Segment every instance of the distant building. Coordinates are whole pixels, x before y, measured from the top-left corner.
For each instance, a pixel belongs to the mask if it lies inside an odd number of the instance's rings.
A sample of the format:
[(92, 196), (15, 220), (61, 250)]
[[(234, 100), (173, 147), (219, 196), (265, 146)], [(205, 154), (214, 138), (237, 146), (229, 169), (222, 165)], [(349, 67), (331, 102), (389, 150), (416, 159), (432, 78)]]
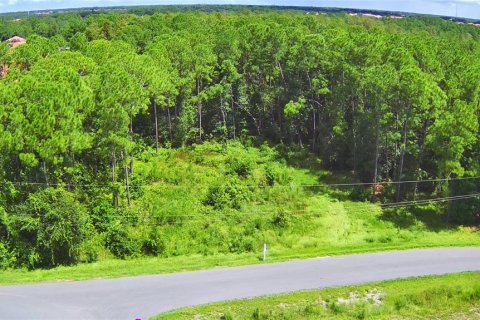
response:
[[(26, 40), (24, 38), (17, 36), (13, 36), (15, 37), (10, 38), (5, 41), (10, 46), (11, 50), (13, 50), (19, 46), (26, 44)], [(8, 72), (9, 66), (7, 63), (2, 63), (4, 64), (0, 66), (0, 78), (2, 78), (6, 76)]]
[(9, 43), (9, 46), (14, 49), (15, 48), (26, 43), (26, 40), (24, 38), (17, 36), (15, 36), (11, 38), (6, 40), (5, 42)]
[(384, 17), (380, 15), (378, 15), (367, 13), (363, 13), (362, 16), (368, 17), (372, 18), (381, 19)]

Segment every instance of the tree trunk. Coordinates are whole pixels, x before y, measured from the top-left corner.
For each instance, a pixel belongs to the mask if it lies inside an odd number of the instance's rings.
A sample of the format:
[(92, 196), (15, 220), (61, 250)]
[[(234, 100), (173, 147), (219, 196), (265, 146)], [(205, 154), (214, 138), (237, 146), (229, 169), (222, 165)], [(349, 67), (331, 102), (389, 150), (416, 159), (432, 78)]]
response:
[(154, 108), (155, 126), (155, 141), (156, 151), (158, 154), (159, 146), (159, 141), (158, 124), (158, 120), (157, 107), (156, 98), (155, 96), (153, 100)]
[(233, 132), (233, 139), (236, 139), (236, 109), (234, 101), (233, 88), (231, 88), (231, 100), (232, 114)]
[(419, 140), (418, 143), (419, 147), (420, 145), (415, 175), (416, 175), (416, 181), (414, 187), (414, 198), (412, 199), (416, 200), (417, 195), (418, 191), (418, 182), (421, 178), (421, 173), (420, 175), (422, 160), (423, 162), (424, 149), (424, 145), (426, 137), (426, 133), (428, 125), (425, 121), (423, 128), (423, 134)]
[(277, 60), (276, 63), (277, 61), (277, 66), (278, 66), (280, 70), (281, 76), (284, 86), (283, 90), (287, 90), (287, 85), (283, 70), (282, 66), (281, 65), (280, 61)]
[(314, 106), (313, 113), (313, 133), (312, 138), (313, 136), (312, 143), (312, 151), (315, 152), (316, 148), (316, 111)]
[(47, 188), (49, 185), (47, 172), (45, 160), (42, 160), (42, 170), (44, 177), (44, 183)]
[(228, 129), (226, 119), (226, 114), (223, 103), (224, 103), (223, 98), (223, 94), (221, 97), (221, 112), (223, 124), (225, 132), (225, 139), (228, 139)]
[[(404, 124), (403, 133), (403, 143), (400, 155), (399, 175), (397, 180), (400, 182), (402, 178), (404, 166), (405, 152), (407, 136), (407, 128), (408, 114)], [(397, 183), (397, 191), (396, 202), (400, 202), (401, 187), (401, 183)]]
[(353, 102), (352, 109), (352, 127), (353, 147), (353, 173), (356, 174), (357, 170), (357, 125), (356, 116), (358, 100), (358, 97), (355, 95)]
[[(124, 166), (125, 174), (125, 183), (127, 200), (127, 204), (130, 208), (131, 204), (131, 201), (129, 185), (129, 174), (127, 165)], [(122, 151), (122, 159), (123, 157), (126, 161), (127, 156), (126, 155), (126, 150), (124, 154)]]
[(199, 137), (200, 143), (202, 140), (202, 104), (200, 98), (200, 92), (201, 80), (197, 80), (197, 106), (198, 110), (199, 126)]
[(112, 156), (111, 160), (112, 174), (112, 182), (113, 186), (112, 199), (112, 203), (114, 208), (117, 208), (118, 206), (118, 195), (115, 184), (116, 182), (116, 162), (115, 151), (112, 151), (111, 157)]
[(377, 126), (376, 142), (375, 153), (375, 158), (374, 171), (373, 182), (372, 195), (372, 199), (375, 200), (376, 196), (376, 188), (377, 184), (378, 168), (379, 151), (380, 137), (380, 127), (378, 123)]
[(171, 108), (167, 107), (167, 113), (169, 129), (170, 143), (173, 143), (173, 139), (172, 126), (171, 118), (170, 109)]

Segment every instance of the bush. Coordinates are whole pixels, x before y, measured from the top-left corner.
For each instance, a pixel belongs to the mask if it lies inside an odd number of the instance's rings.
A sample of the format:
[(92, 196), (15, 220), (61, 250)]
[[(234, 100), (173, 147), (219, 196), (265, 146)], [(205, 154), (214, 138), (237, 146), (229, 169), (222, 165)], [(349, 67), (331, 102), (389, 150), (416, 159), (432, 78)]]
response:
[(241, 228), (231, 228), (230, 235), (229, 239), (228, 248), (231, 253), (235, 253), (254, 252), (256, 247), (260, 251), (260, 242), (258, 238), (253, 235), (249, 235), (245, 230), (241, 230)]
[(81, 246), (81, 261), (85, 262), (90, 263), (98, 261), (99, 255), (103, 248), (102, 244), (102, 240), (100, 239), (99, 235), (94, 235), (96, 236), (93, 236), (89, 239), (83, 242)]
[(16, 262), (16, 258), (14, 254), (9, 249), (7, 245), (1, 242), (0, 243), (0, 270), (3, 270), (14, 267)]
[(265, 177), (267, 185), (272, 186), (279, 180), (278, 176), (279, 176), (278, 172), (275, 167), (270, 166), (266, 166), (265, 169)]
[(473, 302), (477, 302), (480, 301), (480, 284), (477, 284), (475, 287), (470, 290), (469, 290), (464, 293), (464, 297), (468, 300)]
[(219, 318), (222, 320), (233, 320), (234, 318), (230, 313), (226, 313), (224, 314)]
[(15, 213), (11, 218), (11, 229), (21, 258), (21, 262), (31, 268), (74, 264), (79, 262), (81, 244), (85, 240), (87, 232), (90, 228), (85, 208), (77, 201), (72, 194), (62, 189), (48, 188), (30, 195), (24, 204), (15, 207)]
[(355, 186), (350, 193), (349, 197), (350, 197), (351, 200), (358, 201), (368, 201), (372, 196), (372, 191), (371, 187)]
[(267, 185), (272, 186), (276, 184), (276, 183), (281, 184), (286, 184), (292, 181), (292, 177), (288, 174), (288, 171), (281, 167), (276, 165), (266, 165), (264, 171), (265, 169), (265, 180)]
[(250, 160), (248, 157), (232, 156), (232, 155), (227, 158), (227, 165), (230, 172), (235, 174), (239, 176), (240, 177), (244, 178), (248, 177), (251, 173), (255, 164), (254, 161)]
[(291, 223), (291, 214), (286, 211), (282, 209), (280, 209), (274, 216), (272, 222), (273, 225), (280, 228), (287, 228)]
[(209, 187), (207, 194), (203, 202), (204, 206), (205, 205), (211, 206), (216, 209), (222, 209), (227, 208), (240, 209), (242, 202), (246, 199), (248, 199), (248, 189), (238, 184), (234, 181), (228, 182), (230, 183), (219, 185), (214, 185)]
[(141, 246), (137, 238), (133, 237), (128, 228), (119, 224), (117, 224), (110, 227), (106, 234), (105, 241), (106, 246), (116, 258), (124, 259), (128, 257), (134, 256), (140, 253)]
[(142, 252), (147, 255), (152, 255), (156, 256), (164, 254), (164, 253), (166, 249), (166, 245), (162, 235), (159, 228), (152, 228), (148, 234), (147, 238), (143, 241), (142, 248)]
[(92, 209), (92, 213), (91, 218), (92, 222), (96, 229), (100, 232), (105, 232), (109, 227), (116, 219), (116, 212), (110, 202), (105, 200), (101, 200), (99, 204)]

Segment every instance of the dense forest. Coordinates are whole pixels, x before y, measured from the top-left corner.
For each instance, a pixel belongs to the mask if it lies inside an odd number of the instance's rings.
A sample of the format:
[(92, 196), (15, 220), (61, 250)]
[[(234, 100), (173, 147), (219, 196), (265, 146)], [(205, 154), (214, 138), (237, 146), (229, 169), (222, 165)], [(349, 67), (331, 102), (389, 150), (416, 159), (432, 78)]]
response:
[[(169, 231), (154, 229), (151, 225), (181, 227), (182, 219), (171, 212), (186, 212), (206, 216), (219, 212), (239, 213), (243, 203), (269, 202), (277, 196), (253, 191), (248, 187), (289, 184), (288, 170), (261, 164), (297, 151), (326, 171), (342, 174), (347, 182), (370, 183), (349, 193), (357, 200), (389, 203), (476, 193), (478, 184), (480, 147), (479, 140), (480, 28), (431, 18), (377, 19), (361, 16), (309, 14), (296, 12), (248, 11), (215, 13), (192, 12), (139, 15), (126, 13), (62, 14), (14, 20), (5, 16), (0, 22), (2, 73), (0, 84), (0, 267), (42, 267), (96, 260), (100, 246), (119, 258), (137, 254), (166, 254), (164, 238)], [(174, 158), (190, 157), (188, 150), (202, 149), (203, 158), (194, 156), (191, 163), (208, 165), (215, 153), (222, 154), (222, 176), (215, 181), (194, 179), (201, 166), (183, 166), (176, 176)], [(443, 205), (442, 210), (462, 212), (455, 223), (472, 224), (477, 221), (478, 201), (471, 200)], [(239, 244), (246, 236), (239, 234), (223, 250), (234, 252), (253, 250), (252, 244)], [(7, 40), (13, 36), (25, 37), (27, 43), (14, 48)], [(184, 188), (196, 190), (200, 196), (197, 209)], [(275, 226), (286, 224), (285, 212), (279, 211), (273, 219)], [(422, 181), (439, 179), (434, 183), (381, 184), (393, 181)], [(147, 239), (136, 241), (135, 232), (147, 235)], [(172, 248), (170, 255), (183, 253)], [(190, 185), (183, 184), (191, 173)], [(157, 187), (157, 194), (148, 185)]]

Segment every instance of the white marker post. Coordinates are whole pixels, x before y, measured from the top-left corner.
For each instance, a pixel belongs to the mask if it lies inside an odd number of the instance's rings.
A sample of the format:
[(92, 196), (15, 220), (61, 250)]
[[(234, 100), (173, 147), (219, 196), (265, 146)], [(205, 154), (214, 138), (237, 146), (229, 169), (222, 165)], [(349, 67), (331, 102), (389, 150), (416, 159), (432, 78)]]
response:
[(268, 244), (264, 243), (263, 250), (263, 261), (266, 261), (267, 257), (267, 245)]

